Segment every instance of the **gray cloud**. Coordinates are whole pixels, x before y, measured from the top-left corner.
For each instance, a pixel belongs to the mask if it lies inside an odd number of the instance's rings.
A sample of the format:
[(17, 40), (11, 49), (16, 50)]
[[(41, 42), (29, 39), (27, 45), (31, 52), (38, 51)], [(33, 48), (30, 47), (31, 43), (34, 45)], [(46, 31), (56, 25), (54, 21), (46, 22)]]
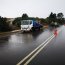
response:
[(65, 9), (64, 4), (65, 6), (64, 2), (65, 2), (64, 0), (0, 0), (0, 15), (4, 17), (15, 17), (22, 16), (23, 13), (27, 13), (29, 16), (36, 17), (43, 17), (43, 18), (47, 17), (50, 13), (51, 12), (57, 13), (62, 12), (63, 12), (64, 16), (65, 14)]

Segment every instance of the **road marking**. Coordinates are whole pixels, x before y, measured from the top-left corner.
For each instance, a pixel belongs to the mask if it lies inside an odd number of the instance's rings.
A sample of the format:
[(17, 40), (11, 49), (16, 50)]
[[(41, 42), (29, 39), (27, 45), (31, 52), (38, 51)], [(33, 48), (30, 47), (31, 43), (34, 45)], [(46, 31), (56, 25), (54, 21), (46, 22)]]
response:
[[(23, 65), (27, 65), (39, 54), (48, 43), (56, 36), (52, 36), (54, 37), (51, 37), (49, 41), (45, 42), (47, 43), (43, 45), (32, 57), (28, 59), (26, 63)], [(58, 30), (58, 35), (59, 33), (59, 32), (62, 30)]]
[(44, 44), (52, 37), (55, 35), (53, 33), (49, 38), (44, 41), (44, 43), (43, 43), (36, 48), (30, 53), (25, 57), (23, 58), (25, 59), (23, 59), (18, 63), (15, 65), (20, 65), (21, 64), (28, 58), (34, 53)]
[(45, 46), (56, 36), (53, 36), (49, 41), (38, 50), (32, 57), (28, 60), (27, 61), (24, 65), (28, 65), (36, 56), (41, 52), (39, 51), (42, 51)]
[[(16, 65), (21, 65), (25, 60), (28, 59), (31, 55), (34, 55), (24, 65), (27, 65), (55, 37), (53, 33), (51, 36), (40, 45), (36, 48), (30, 53), (25, 57), (18, 63)], [(58, 34), (61, 30), (58, 30)], [(42, 47), (40, 48), (40, 47)], [(42, 49), (40, 50), (40, 49)], [(47, 43), (46, 42), (47, 42)], [(46, 43), (46, 44), (45, 43)], [(36, 52), (36, 53), (35, 52)], [(35, 53), (35, 54), (34, 54)]]

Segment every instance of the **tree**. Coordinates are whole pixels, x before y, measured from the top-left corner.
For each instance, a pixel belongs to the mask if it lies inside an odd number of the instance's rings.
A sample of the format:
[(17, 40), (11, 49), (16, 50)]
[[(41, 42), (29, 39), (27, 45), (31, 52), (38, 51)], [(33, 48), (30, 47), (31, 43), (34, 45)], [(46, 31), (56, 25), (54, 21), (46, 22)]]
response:
[(52, 13), (52, 11), (47, 19), (50, 25), (53, 21), (53, 23), (56, 22), (57, 17), (56, 19), (56, 13)]
[(28, 15), (26, 13), (21, 16), (23, 17), (19, 17), (15, 18), (14, 22), (13, 20), (13, 25), (15, 25), (15, 26), (20, 28), (21, 22), (23, 20), (29, 19)]
[(7, 18), (4, 18), (0, 16), (0, 31), (8, 31), (12, 29), (10, 28), (8, 23), (6, 22), (7, 20)]
[(13, 21), (13, 25), (18, 26), (16, 27), (20, 27), (22, 18), (20, 17), (19, 17), (15, 18), (15, 20)]
[(58, 13), (57, 16), (57, 21), (60, 23), (58, 24), (63, 24), (64, 22), (64, 17), (63, 13)]
[(40, 18), (40, 23), (44, 25), (45, 24), (47, 24), (46, 20), (42, 18)]
[(49, 18), (53, 18), (53, 13), (51, 12), (49, 16)]
[(22, 15), (22, 20), (27, 19), (28, 19), (28, 15), (26, 13)]
[(49, 16), (50, 19), (56, 19), (56, 14), (51, 12), (51, 14)]
[(57, 16), (58, 19), (62, 19), (64, 17), (63, 13), (58, 13)]

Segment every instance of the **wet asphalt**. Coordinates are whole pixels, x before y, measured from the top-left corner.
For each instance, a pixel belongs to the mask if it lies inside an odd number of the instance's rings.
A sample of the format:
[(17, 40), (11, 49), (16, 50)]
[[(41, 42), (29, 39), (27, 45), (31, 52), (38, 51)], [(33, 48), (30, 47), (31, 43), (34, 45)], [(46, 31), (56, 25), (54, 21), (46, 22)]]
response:
[[(23, 33), (19, 32), (6, 35), (0, 37), (0, 65), (15, 65), (26, 56), (38, 46), (42, 43), (49, 37), (52, 35), (52, 30), (48, 29), (46, 29), (42, 31), (31, 32), (27, 32)], [(47, 45), (34, 59), (27, 65), (65, 65), (65, 50), (64, 52), (65, 48), (65, 26), (62, 26), (58, 29), (61, 29), (61, 32)]]

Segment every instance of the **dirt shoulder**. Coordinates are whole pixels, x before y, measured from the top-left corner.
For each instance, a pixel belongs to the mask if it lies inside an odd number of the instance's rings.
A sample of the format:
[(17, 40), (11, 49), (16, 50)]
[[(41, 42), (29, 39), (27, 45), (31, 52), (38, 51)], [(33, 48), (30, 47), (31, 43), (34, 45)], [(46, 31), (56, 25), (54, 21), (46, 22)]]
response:
[(5, 35), (6, 34), (13, 33), (21, 31), (20, 29), (16, 30), (15, 30), (7, 32), (0, 32), (0, 35)]

